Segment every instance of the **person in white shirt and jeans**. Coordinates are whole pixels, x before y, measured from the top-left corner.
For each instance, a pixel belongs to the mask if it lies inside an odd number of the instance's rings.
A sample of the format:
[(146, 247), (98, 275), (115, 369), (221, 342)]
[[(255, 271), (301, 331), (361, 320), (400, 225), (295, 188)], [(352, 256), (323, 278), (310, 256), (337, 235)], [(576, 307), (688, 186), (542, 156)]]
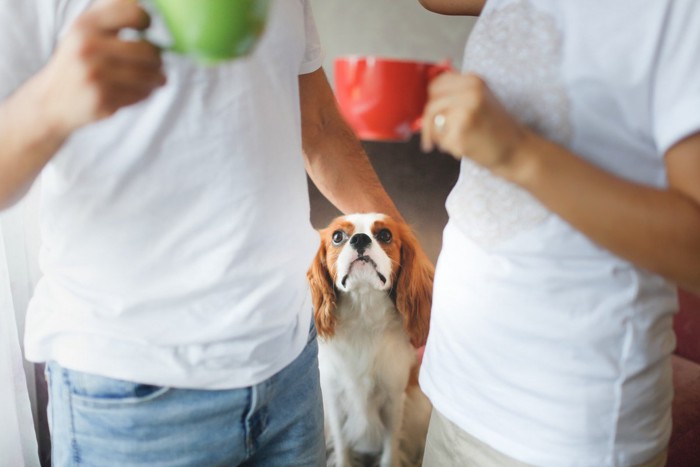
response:
[(460, 178), (445, 204), (450, 214), (436, 271), (431, 327), (420, 377), (422, 387), (434, 405), (425, 458), (425, 466), (663, 466), (671, 430), (672, 377), (670, 357), (676, 343), (671, 322), (678, 307), (675, 286), (700, 291), (700, 3), (695, 0), (585, 0), (420, 0), (435, 13), (480, 15), (466, 46), (462, 73), (445, 73), (432, 83), (424, 117), (423, 144), (427, 151), (436, 146), (461, 160)]
[(50, 393), (49, 414), (55, 465), (325, 465), (323, 422), (311, 304), (305, 274), (319, 243), (318, 233), (311, 227), (305, 168), (320, 190), (343, 212), (381, 211), (399, 217), (360, 145), (335, 108), (335, 99), (321, 67), (323, 53), (308, 0), (274, 0), (265, 34), (252, 56), (211, 67), (200, 66), (190, 58), (164, 53), (144, 40), (128, 40), (121, 31), (147, 29), (150, 17), (135, 1), (125, 0), (0, 0), (0, 207), (11, 206), (41, 177), (41, 278), (28, 310), (25, 339), (26, 357), (33, 362), (46, 362)]

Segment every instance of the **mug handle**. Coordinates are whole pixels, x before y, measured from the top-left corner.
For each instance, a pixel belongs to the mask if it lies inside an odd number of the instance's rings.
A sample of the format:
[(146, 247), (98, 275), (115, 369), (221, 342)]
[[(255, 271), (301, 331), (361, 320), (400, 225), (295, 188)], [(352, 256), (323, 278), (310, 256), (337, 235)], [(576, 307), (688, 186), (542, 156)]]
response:
[(442, 61), (430, 66), (427, 71), (428, 84), (434, 79), (440, 75), (446, 72), (451, 72), (455, 71), (455, 70), (450, 59), (446, 59)]
[(147, 42), (155, 47), (159, 49), (163, 52), (170, 52), (181, 53), (181, 51), (177, 50), (172, 39), (168, 40), (169, 41), (161, 40), (164, 38), (157, 38), (152, 35), (151, 28), (142, 31), (138, 31), (138, 39)]
[[(428, 67), (426, 71), (427, 80), (426, 86), (430, 84), (433, 80), (442, 74), (446, 72), (451, 72), (455, 71), (455, 70), (450, 59), (446, 59), (442, 61), (434, 64), (433, 64)], [(411, 127), (412, 131), (415, 133), (420, 131), (422, 127), (422, 114), (414, 121)]]
[[(163, 52), (171, 52), (182, 53), (176, 49), (171, 33), (165, 25), (155, 5), (154, 0), (136, 0), (139, 4), (146, 12), (150, 16), (151, 22), (150, 26), (146, 30), (137, 31), (138, 39), (145, 41), (158, 48)], [(156, 30), (162, 34), (152, 34)]]

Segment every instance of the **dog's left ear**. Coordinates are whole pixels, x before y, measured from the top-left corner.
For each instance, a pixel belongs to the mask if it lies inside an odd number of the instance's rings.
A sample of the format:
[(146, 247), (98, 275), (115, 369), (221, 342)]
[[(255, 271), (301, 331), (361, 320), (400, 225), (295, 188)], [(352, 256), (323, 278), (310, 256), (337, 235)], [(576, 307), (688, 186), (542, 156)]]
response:
[(423, 251), (416, 237), (408, 226), (402, 225), (401, 237), (402, 241), (401, 252), (401, 263), (396, 288), (396, 307), (403, 317), (404, 327), (410, 338), (413, 346), (418, 348), (424, 345), (427, 339), (430, 321), (434, 272), (434, 267)]
[(336, 307), (336, 297), (334, 284), (327, 265), (326, 245), (324, 239), (324, 235), (325, 231), (321, 231), (321, 243), (318, 251), (307, 274), (307, 277), (310, 287), (314, 309), (314, 319), (317, 331), (319, 336), (325, 338), (332, 337), (335, 330), (336, 317), (334, 312)]

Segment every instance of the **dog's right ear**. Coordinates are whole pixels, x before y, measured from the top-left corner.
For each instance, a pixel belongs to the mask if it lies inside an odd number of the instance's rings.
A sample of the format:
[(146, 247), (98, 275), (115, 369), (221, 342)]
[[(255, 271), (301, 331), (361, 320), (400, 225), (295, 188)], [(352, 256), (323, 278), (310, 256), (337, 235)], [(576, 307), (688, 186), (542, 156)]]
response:
[(402, 241), (401, 256), (401, 267), (396, 286), (396, 305), (403, 318), (405, 329), (414, 347), (418, 348), (425, 345), (429, 331), (434, 273), (434, 266), (427, 257), (416, 237), (408, 226), (403, 223), (400, 233)]
[(330, 274), (327, 262), (326, 245), (324, 238), (324, 230), (321, 233), (321, 243), (318, 251), (307, 274), (308, 281), (310, 286), (314, 310), (314, 319), (319, 337), (328, 338), (334, 335), (336, 319), (335, 315), (336, 301), (336, 295), (333, 280)]

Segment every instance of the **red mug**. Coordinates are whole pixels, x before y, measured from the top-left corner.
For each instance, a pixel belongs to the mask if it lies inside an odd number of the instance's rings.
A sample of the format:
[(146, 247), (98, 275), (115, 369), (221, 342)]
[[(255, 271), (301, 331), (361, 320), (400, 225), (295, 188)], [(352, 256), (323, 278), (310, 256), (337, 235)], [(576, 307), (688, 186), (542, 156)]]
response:
[(436, 63), (385, 58), (370, 56), (348, 56), (336, 58), (334, 70), (336, 99), (341, 113), (360, 139), (379, 141), (408, 141), (421, 127), (421, 119), (427, 100), (427, 89), (430, 81), (445, 71), (452, 70), (451, 64), (447, 62)]

